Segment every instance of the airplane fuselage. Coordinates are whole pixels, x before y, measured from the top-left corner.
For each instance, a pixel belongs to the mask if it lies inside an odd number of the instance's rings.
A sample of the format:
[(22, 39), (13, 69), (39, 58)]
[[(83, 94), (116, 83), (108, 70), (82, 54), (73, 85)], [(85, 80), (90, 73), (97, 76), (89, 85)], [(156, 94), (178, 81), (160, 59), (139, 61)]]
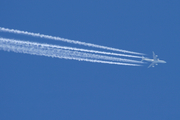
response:
[(155, 64), (160, 63), (166, 63), (166, 61), (157, 59), (157, 60), (146, 58), (142, 59), (149, 62), (157, 63)]

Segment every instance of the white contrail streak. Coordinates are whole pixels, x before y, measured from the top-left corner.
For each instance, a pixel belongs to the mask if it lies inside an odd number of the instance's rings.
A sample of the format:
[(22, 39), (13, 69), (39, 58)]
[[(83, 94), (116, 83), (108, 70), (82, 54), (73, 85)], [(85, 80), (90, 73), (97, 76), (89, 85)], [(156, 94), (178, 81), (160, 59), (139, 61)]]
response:
[(70, 43), (82, 45), (87, 46), (99, 48), (103, 49), (116, 51), (121, 52), (133, 54), (144, 55), (143, 53), (134, 52), (125, 50), (118, 49), (105, 46), (98, 45), (90, 43), (81, 42), (79, 41), (71, 40), (63, 38), (51, 36), (50, 35), (46, 35), (38, 33), (34, 33), (30, 32), (17, 30), (13, 29), (11, 29), (0, 27), (0, 31), (13, 33), (20, 34), (29, 35), (35, 37), (39, 37), (48, 39), (57, 40)]
[[(74, 50), (70, 52), (72, 53), (73, 51), (74, 55), (82, 57), (82, 56), (95, 59), (103, 59), (113, 61), (129, 62), (139, 63), (143, 63), (144, 62), (134, 60), (126, 59), (125, 59), (114, 57), (105, 56), (101, 55), (93, 54), (82, 52), (78, 52), (73, 49), (72, 50)], [(4, 41), (5, 42), (9, 44), (21, 45), (22, 47), (22, 45), (28, 47), (30, 46), (28, 45), (41, 46), (46, 49), (50, 49), (54, 48), (52, 49), (57, 50), (61, 49), (61, 52), (63, 48), (64, 50), (64, 47), (55, 45), (45, 44), (38, 43), (34, 42), (22, 41), (12, 39), (2, 38)], [(71, 50), (66, 50), (66, 51), (70, 51)]]
[(109, 52), (99, 51), (94, 50), (82, 49), (73, 47), (59, 46), (53, 45), (53, 47), (55, 47), (64, 49), (73, 50), (85, 52), (95, 53), (102, 54), (111, 55), (122, 56), (127, 57), (138, 58), (142, 58), (142, 56), (138, 56), (123, 54), (121, 54)]
[[(90, 54), (91, 53), (80, 52), (68, 50), (64, 50), (59, 48), (54, 47), (53, 45), (45, 44), (36, 43), (32, 42), (22, 41), (13, 40), (13, 39), (0, 38), (0, 49), (4, 50), (5, 51), (11, 51), (19, 53), (24, 53), (33, 55), (37, 55), (51, 57), (61, 58), (68, 59), (83, 61), (91, 62), (104, 63), (111, 64), (122, 65), (137, 66), (141, 66), (137, 64), (135, 64), (123, 63), (111, 61), (106, 61), (109, 60), (113, 60), (118, 61), (121, 59), (117, 58), (115, 59), (111, 57), (98, 55)], [(135, 62), (130, 60), (129, 62)], [(125, 59), (124, 61), (126, 61)]]
[(111, 55), (120, 56), (128, 57), (137, 58), (142, 58), (142, 56), (138, 56), (123, 54), (121, 54), (109, 52), (99, 51), (93, 50), (83, 49), (72, 47), (63, 46), (59, 46), (53, 45), (53, 46), (58, 48), (72, 50), (84, 52), (96, 53), (101, 54)]

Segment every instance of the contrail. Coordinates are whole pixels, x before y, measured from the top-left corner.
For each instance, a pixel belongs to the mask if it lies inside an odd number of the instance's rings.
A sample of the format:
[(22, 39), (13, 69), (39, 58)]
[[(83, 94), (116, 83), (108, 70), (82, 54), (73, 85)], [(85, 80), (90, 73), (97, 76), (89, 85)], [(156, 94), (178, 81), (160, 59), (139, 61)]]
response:
[[(64, 49), (64, 47), (55, 45), (45, 44), (38, 43), (34, 42), (22, 41), (12, 39), (2, 38), (3, 39), (3, 43), (7, 43), (12, 45), (13, 44), (17, 46), (19, 45), (22, 46), (26, 46), (27, 48), (30, 47), (29, 49), (33, 49), (31, 48), (32, 44), (34, 46), (40, 46), (44, 48), (45, 49), (52, 49), (58, 51), (60, 48), (61, 52), (63, 48)], [(78, 52), (74, 50), (72, 51), (71, 52), (71, 55), (73, 52), (74, 56), (78, 56), (82, 57), (82, 56), (87, 58), (88, 56), (88, 58), (99, 59), (103, 59), (113, 61), (129, 62), (139, 63), (143, 63), (144, 62), (134, 60), (126, 59), (125, 59), (114, 57), (105, 56), (101, 55), (93, 54), (82, 52)], [(71, 51), (70, 50), (64, 50), (64, 54), (67, 51)]]
[(92, 47), (104, 49), (109, 50), (121, 52), (127, 53), (141, 55), (145, 55), (142, 53), (135, 52), (124, 50), (118, 49), (110, 47), (98, 45), (90, 43), (83, 42), (79, 41), (71, 40), (63, 38), (51, 36), (50, 35), (46, 35), (38, 33), (34, 33), (30, 32), (17, 30), (13, 29), (11, 29), (0, 27), (0, 31), (13, 33), (18, 34), (31, 35), (29, 36), (44, 38), (48, 39), (57, 40), (70, 43), (81, 45)]
[(82, 49), (73, 47), (61, 46), (53, 45), (53, 47), (57, 47), (58, 48), (72, 50), (84, 52), (96, 53), (101, 54), (111, 55), (120, 56), (128, 57), (137, 58), (142, 58), (142, 56), (138, 56), (123, 54), (121, 54), (109, 52), (99, 51), (94, 50)]
[(59, 46), (54, 45), (53, 47), (55, 47), (64, 49), (73, 50), (85, 52), (95, 53), (102, 54), (110, 55), (121, 56), (127, 57), (138, 58), (142, 58), (142, 56), (138, 56), (123, 54), (121, 54), (109, 52), (99, 51), (94, 50), (82, 49), (73, 47)]
[[(111, 64), (122, 65), (137, 66), (141, 66), (137, 64), (122, 63), (118, 62), (116, 62), (112, 61), (113, 60), (117, 61), (121, 60), (119, 58), (113, 59), (112, 57), (97, 55), (92, 54), (83, 52), (80, 52), (68, 50), (64, 50), (59, 48), (54, 47), (53, 45), (37, 43), (24, 41), (19, 41), (11, 39), (1, 38), (0, 39), (0, 49), (1, 49), (5, 51), (12, 51), (18, 53), (23, 53), (27, 54), (43, 56), (52, 57), (68, 59), (76, 60), (81, 61), (93, 62), (102, 63)], [(129, 62), (135, 62), (133, 61), (129, 60), (131, 61)], [(107, 61), (107, 60), (111, 60), (111, 61)], [(125, 59), (124, 61), (126, 61)]]

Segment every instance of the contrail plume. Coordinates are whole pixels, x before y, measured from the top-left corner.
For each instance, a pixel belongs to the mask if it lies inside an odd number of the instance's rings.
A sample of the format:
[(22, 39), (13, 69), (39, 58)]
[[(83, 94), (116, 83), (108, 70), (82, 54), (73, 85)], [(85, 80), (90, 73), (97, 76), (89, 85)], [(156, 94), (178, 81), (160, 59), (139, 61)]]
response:
[(73, 47), (61, 46), (53, 45), (53, 47), (57, 47), (58, 48), (72, 50), (84, 52), (96, 53), (101, 54), (111, 55), (118, 56), (130, 57), (135, 58), (142, 58), (142, 56), (138, 56), (123, 54), (121, 54), (109, 52), (99, 51), (94, 50), (82, 49)]
[[(60, 52), (63, 51), (64, 51), (64, 53), (68, 51), (70, 51), (71, 51), (71, 54), (72, 54), (73, 52), (74, 56), (83, 57), (96, 59), (100, 59), (114, 61), (129, 62), (139, 63), (143, 63), (144, 62), (134, 60), (126, 59), (119, 58), (115, 57), (106, 56), (94, 54), (92, 54), (84, 52), (81, 52), (75, 51), (73, 48), (72, 51), (70, 50), (62, 50), (65, 48), (62, 46), (53, 45), (47, 44), (43, 44), (34, 42), (22, 41), (12, 39), (2, 38), (3, 43), (7, 43), (12, 45), (13, 44), (17, 46), (19, 45), (24, 47), (28, 47), (26, 48), (30, 47), (29, 49), (31, 49), (31, 45), (32, 46), (40, 46), (44, 48), (45, 49), (52, 49)], [(59, 51), (60, 50), (62, 51)]]
[[(97, 55), (83, 52), (79, 52), (70, 50), (66, 50), (59, 48), (54, 47), (53, 45), (37, 43), (24, 41), (19, 41), (11, 39), (1, 38), (0, 39), (0, 49), (4, 50), (5, 51), (12, 51), (18, 53), (23, 53), (27, 54), (43, 56), (52, 57), (68, 59), (83, 61), (91, 62), (104, 63), (111, 64), (122, 65), (137, 66), (141, 66), (137, 64), (122, 63), (118, 62), (113, 62), (116, 61), (122, 61), (135, 62), (130, 60), (130, 61), (122, 59), (122, 60), (118, 58), (114, 58), (106, 56)], [(115, 61), (112, 61), (113, 60)]]
[(127, 53), (141, 55), (145, 55), (142, 53), (135, 52), (124, 50), (119, 49), (105, 46), (98, 45), (90, 43), (83, 42), (72, 40), (67, 39), (58, 37), (50, 36), (51, 35), (46, 35), (38, 33), (34, 33), (30, 32), (17, 30), (13, 29), (11, 29), (0, 27), (0, 31), (13, 33), (18, 34), (31, 35), (29, 36), (44, 38), (48, 39), (57, 40), (70, 43), (81, 45), (92, 47), (104, 49), (109, 50), (121, 52)]
[(59, 46), (54, 45), (54, 47), (65, 49), (72, 50), (80, 51), (85, 52), (95, 53), (102, 54), (110, 55), (119, 56), (129, 57), (136, 58), (142, 58), (142, 56), (138, 56), (123, 54), (109, 52), (99, 51), (94, 50), (82, 49), (73, 47)]

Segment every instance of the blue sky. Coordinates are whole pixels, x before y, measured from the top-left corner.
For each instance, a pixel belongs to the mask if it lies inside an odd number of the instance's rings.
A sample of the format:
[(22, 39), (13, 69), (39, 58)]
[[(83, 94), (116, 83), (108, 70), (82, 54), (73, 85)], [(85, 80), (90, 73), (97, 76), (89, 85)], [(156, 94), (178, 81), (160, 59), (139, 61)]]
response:
[[(27, 0), (8, 0), (4, 1), (0, 1), (0, 27), (36, 32), (91, 43), (122, 49), (145, 53), (147, 57), (152, 57), (152, 51), (159, 55), (159, 58), (167, 61), (167, 64), (160, 64), (154, 68), (147, 69), (149, 62), (140, 67), (136, 67), (112, 65), (61, 59), (10, 52), (0, 51), (0, 119), (5, 120), (23, 120), (42, 119), (47, 120), (52, 119), (71, 120), (85, 120), (100, 119), (107, 120), (111, 119), (134, 120), (158, 120), (160, 119), (167, 120), (171, 119), (176, 120), (180, 120), (180, 87), (180, 78), (179, 74), (180, 60), (179, 54), (180, 48), (179, 31), (180, 33), (180, 16), (179, 12), (180, 1), (176, 0), (169, 1), (167, 0), (150, 0), (146, 1), (138, 0), (125, 0), (121, 1), (117, 0), (93, 0), (89, 1), (79, 0), (67, 0), (62, 1), (56, 0), (52, 1), (48, 0), (43, 1)], [(26, 36), (0, 32), (1, 37), (18, 39), (64, 45), (75, 47), (84, 47), (81, 46)]]

